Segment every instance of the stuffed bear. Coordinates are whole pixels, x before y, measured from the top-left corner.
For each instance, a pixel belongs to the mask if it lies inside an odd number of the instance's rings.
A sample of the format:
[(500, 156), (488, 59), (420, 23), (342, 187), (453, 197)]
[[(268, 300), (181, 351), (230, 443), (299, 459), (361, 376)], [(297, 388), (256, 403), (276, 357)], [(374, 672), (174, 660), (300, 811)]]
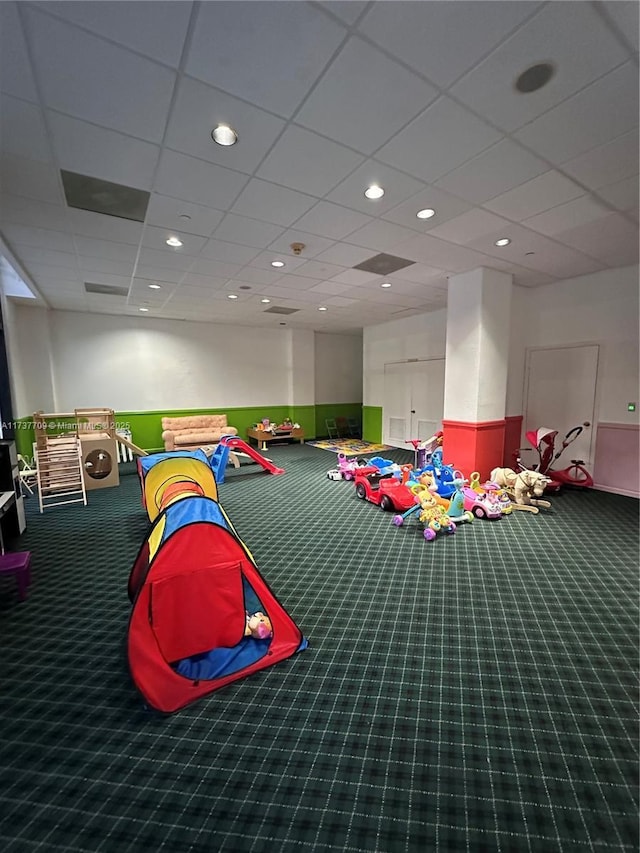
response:
[(246, 613), (246, 619), (245, 636), (250, 636), (256, 639), (269, 639), (273, 634), (272, 625), (269, 618), (265, 613), (259, 611), (253, 614)]

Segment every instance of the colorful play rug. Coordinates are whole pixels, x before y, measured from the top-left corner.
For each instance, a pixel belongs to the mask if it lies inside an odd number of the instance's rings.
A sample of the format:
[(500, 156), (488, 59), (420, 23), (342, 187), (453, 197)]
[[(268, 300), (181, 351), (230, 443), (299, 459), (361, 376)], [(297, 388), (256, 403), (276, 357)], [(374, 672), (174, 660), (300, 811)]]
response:
[(308, 441), (306, 443), (312, 446), (337, 453), (342, 453), (346, 456), (352, 456), (379, 452), (394, 449), (390, 446), (385, 444), (378, 444), (356, 439), (326, 439), (328, 440)]

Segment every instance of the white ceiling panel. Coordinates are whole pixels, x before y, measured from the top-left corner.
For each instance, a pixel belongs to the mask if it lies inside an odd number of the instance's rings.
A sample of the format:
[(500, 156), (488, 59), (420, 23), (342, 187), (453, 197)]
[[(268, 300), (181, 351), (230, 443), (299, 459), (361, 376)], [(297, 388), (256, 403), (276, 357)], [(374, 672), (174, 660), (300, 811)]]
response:
[(485, 207), (506, 218), (516, 221), (520, 221), (531, 216), (583, 195), (584, 191), (575, 183), (554, 170), (551, 170), (485, 203)]
[(0, 98), (0, 114), (2, 118), (0, 125), (0, 149), (4, 152), (38, 161), (49, 162), (52, 158), (52, 153), (44, 122), (42, 111), (38, 105), (3, 94)]
[(354, 210), (324, 201), (320, 201), (297, 221), (296, 225), (303, 230), (334, 240), (338, 240), (343, 238), (372, 221), (372, 217), (367, 216)]
[(57, 164), (63, 169), (144, 190), (151, 190), (160, 152), (160, 147), (80, 120), (71, 118), (48, 110), (48, 119), (51, 130)]
[[(436, 309), (446, 304), (447, 276), (485, 265), (511, 274), (518, 285), (533, 287), (638, 261), (638, 101), (637, 4), (576, 2), (381, 2), (206, 2), (29, 2), (0, 2), (0, 177), (2, 181), (0, 239), (6, 258), (40, 295), (41, 306), (142, 317), (136, 307), (145, 301), (154, 317), (351, 332), (365, 325)], [(60, 168), (149, 193), (148, 205), (139, 222), (66, 206)], [(557, 73), (540, 91), (517, 96), (511, 85), (524, 64), (543, 59), (553, 63)], [(389, 277), (391, 294), (379, 287), (382, 277), (352, 269), (383, 251), (414, 262)], [(128, 299), (86, 298), (84, 280), (130, 288)], [(216, 123), (229, 123), (239, 135), (236, 146), (217, 146), (210, 137)], [(263, 296), (302, 308), (286, 319), (264, 313)], [(381, 200), (367, 200), (364, 190), (374, 182), (385, 189)], [(169, 235), (179, 236), (184, 246), (174, 251), (164, 243)], [(164, 282), (161, 292), (148, 291), (145, 281)], [(437, 213), (422, 221), (415, 214), (426, 207)], [(504, 250), (494, 245), (501, 235), (513, 240)], [(319, 301), (331, 299), (330, 311), (318, 312)], [(293, 241), (306, 244), (299, 256), (291, 251)], [(281, 271), (270, 266), (276, 258), (286, 262)], [(232, 287), (240, 299), (226, 299)]]
[[(180, 82), (175, 103), (172, 110), (165, 142), (169, 148), (233, 169), (250, 174), (254, 171), (285, 126), (285, 122), (269, 113), (197, 80), (185, 77)], [(241, 144), (233, 146), (220, 146), (212, 140), (211, 131), (220, 124), (242, 129)]]
[(231, 204), (247, 181), (246, 175), (185, 155), (166, 149), (162, 155), (155, 182), (155, 189), (160, 193), (220, 210), (224, 210)]
[(187, 74), (215, 85), (235, 95), (283, 116), (291, 116), (346, 35), (346, 30), (327, 16), (305, 3), (288, 3), (275, 10), (269, 2), (217, 2), (201, 4), (185, 69)]
[(468, 161), (436, 182), (436, 186), (464, 198), (471, 203), (478, 204), (495, 197), (548, 170), (548, 165), (543, 161), (509, 139), (504, 139), (482, 153)]
[(266, 158), (256, 173), (259, 178), (302, 192), (320, 196), (325, 195), (362, 162), (363, 157), (346, 148), (305, 129), (291, 125), (283, 134), (278, 144)]
[(360, 26), (361, 30), (380, 45), (425, 75), (438, 86), (446, 87), (477, 62), (535, 10), (541, 4), (530, 2), (505, 3), (501, 2), (446, 2), (430, 3), (428, 9), (421, 8), (422, 3), (406, 2), (394, 2), (373, 3)]
[(500, 134), (495, 130), (449, 98), (441, 97), (376, 153), (376, 157), (385, 162), (416, 175), (428, 182), (433, 182), (500, 139)]
[[(36, 78), (43, 94), (45, 105), (61, 112), (153, 142), (160, 142), (164, 131), (166, 116), (176, 78), (174, 72), (153, 62), (56, 20), (48, 15), (27, 7), (26, 14), (32, 51), (37, 60)], [(73, 62), (73, 73), (69, 73), (70, 57)]]
[(638, 126), (638, 69), (636, 63), (628, 62), (602, 78), (532, 122), (516, 133), (516, 137), (524, 144), (555, 164), (563, 163)]
[(116, 2), (109, 0), (98, 2), (76, 2), (48, 0), (34, 4), (59, 17), (84, 28), (95, 34), (128, 47), (160, 62), (178, 68), (182, 47), (191, 13), (192, 2), (171, 2), (164, 0), (155, 3), (155, 14), (149, 15), (142, 2)]
[[(537, 117), (623, 62), (627, 52), (604, 22), (593, 6), (585, 3), (553, 2), (547, 4), (528, 22), (502, 44), (452, 88), (452, 93), (471, 108), (505, 130), (512, 131)], [(516, 89), (514, 84), (519, 74), (534, 65), (560, 55), (562, 59), (549, 83), (537, 91), (523, 94)]]
[[(436, 89), (359, 38), (350, 38), (295, 117), (297, 122), (344, 144), (370, 154), (382, 145), (401, 127), (411, 120), (439, 95)], [(380, 116), (379, 107), (382, 100), (387, 105), (384, 116)]]

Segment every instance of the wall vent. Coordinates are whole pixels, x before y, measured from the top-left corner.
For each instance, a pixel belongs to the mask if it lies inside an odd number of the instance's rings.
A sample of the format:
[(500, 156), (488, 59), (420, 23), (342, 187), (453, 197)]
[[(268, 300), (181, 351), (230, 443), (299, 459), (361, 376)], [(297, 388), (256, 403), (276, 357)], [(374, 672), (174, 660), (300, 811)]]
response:
[(96, 283), (85, 282), (84, 286), (87, 293), (92, 293), (111, 296), (122, 297), (128, 297), (128, 288)]
[(272, 306), (264, 311), (264, 313), (270, 313), (283, 315), (287, 315), (295, 313), (301, 309), (296, 309), (278, 306)]
[(144, 222), (150, 196), (149, 192), (64, 170), (60, 170), (67, 205), (71, 207), (134, 221)]

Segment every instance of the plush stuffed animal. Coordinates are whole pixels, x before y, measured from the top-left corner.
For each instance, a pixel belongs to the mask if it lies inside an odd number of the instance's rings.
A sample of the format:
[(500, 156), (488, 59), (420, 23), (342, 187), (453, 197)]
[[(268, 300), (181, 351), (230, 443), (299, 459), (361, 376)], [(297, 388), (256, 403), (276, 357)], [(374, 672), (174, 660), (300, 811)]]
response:
[(259, 611), (253, 614), (246, 613), (246, 619), (245, 636), (250, 636), (256, 639), (269, 639), (273, 634), (272, 625), (268, 616), (262, 612)]
[(540, 499), (546, 487), (553, 481), (549, 478), (537, 471), (525, 470), (517, 472), (509, 468), (495, 468), (490, 475), (490, 480), (494, 482), (500, 487), (506, 489), (513, 498), (512, 509), (522, 509), (537, 513), (540, 506), (548, 508), (552, 505), (548, 501)]

